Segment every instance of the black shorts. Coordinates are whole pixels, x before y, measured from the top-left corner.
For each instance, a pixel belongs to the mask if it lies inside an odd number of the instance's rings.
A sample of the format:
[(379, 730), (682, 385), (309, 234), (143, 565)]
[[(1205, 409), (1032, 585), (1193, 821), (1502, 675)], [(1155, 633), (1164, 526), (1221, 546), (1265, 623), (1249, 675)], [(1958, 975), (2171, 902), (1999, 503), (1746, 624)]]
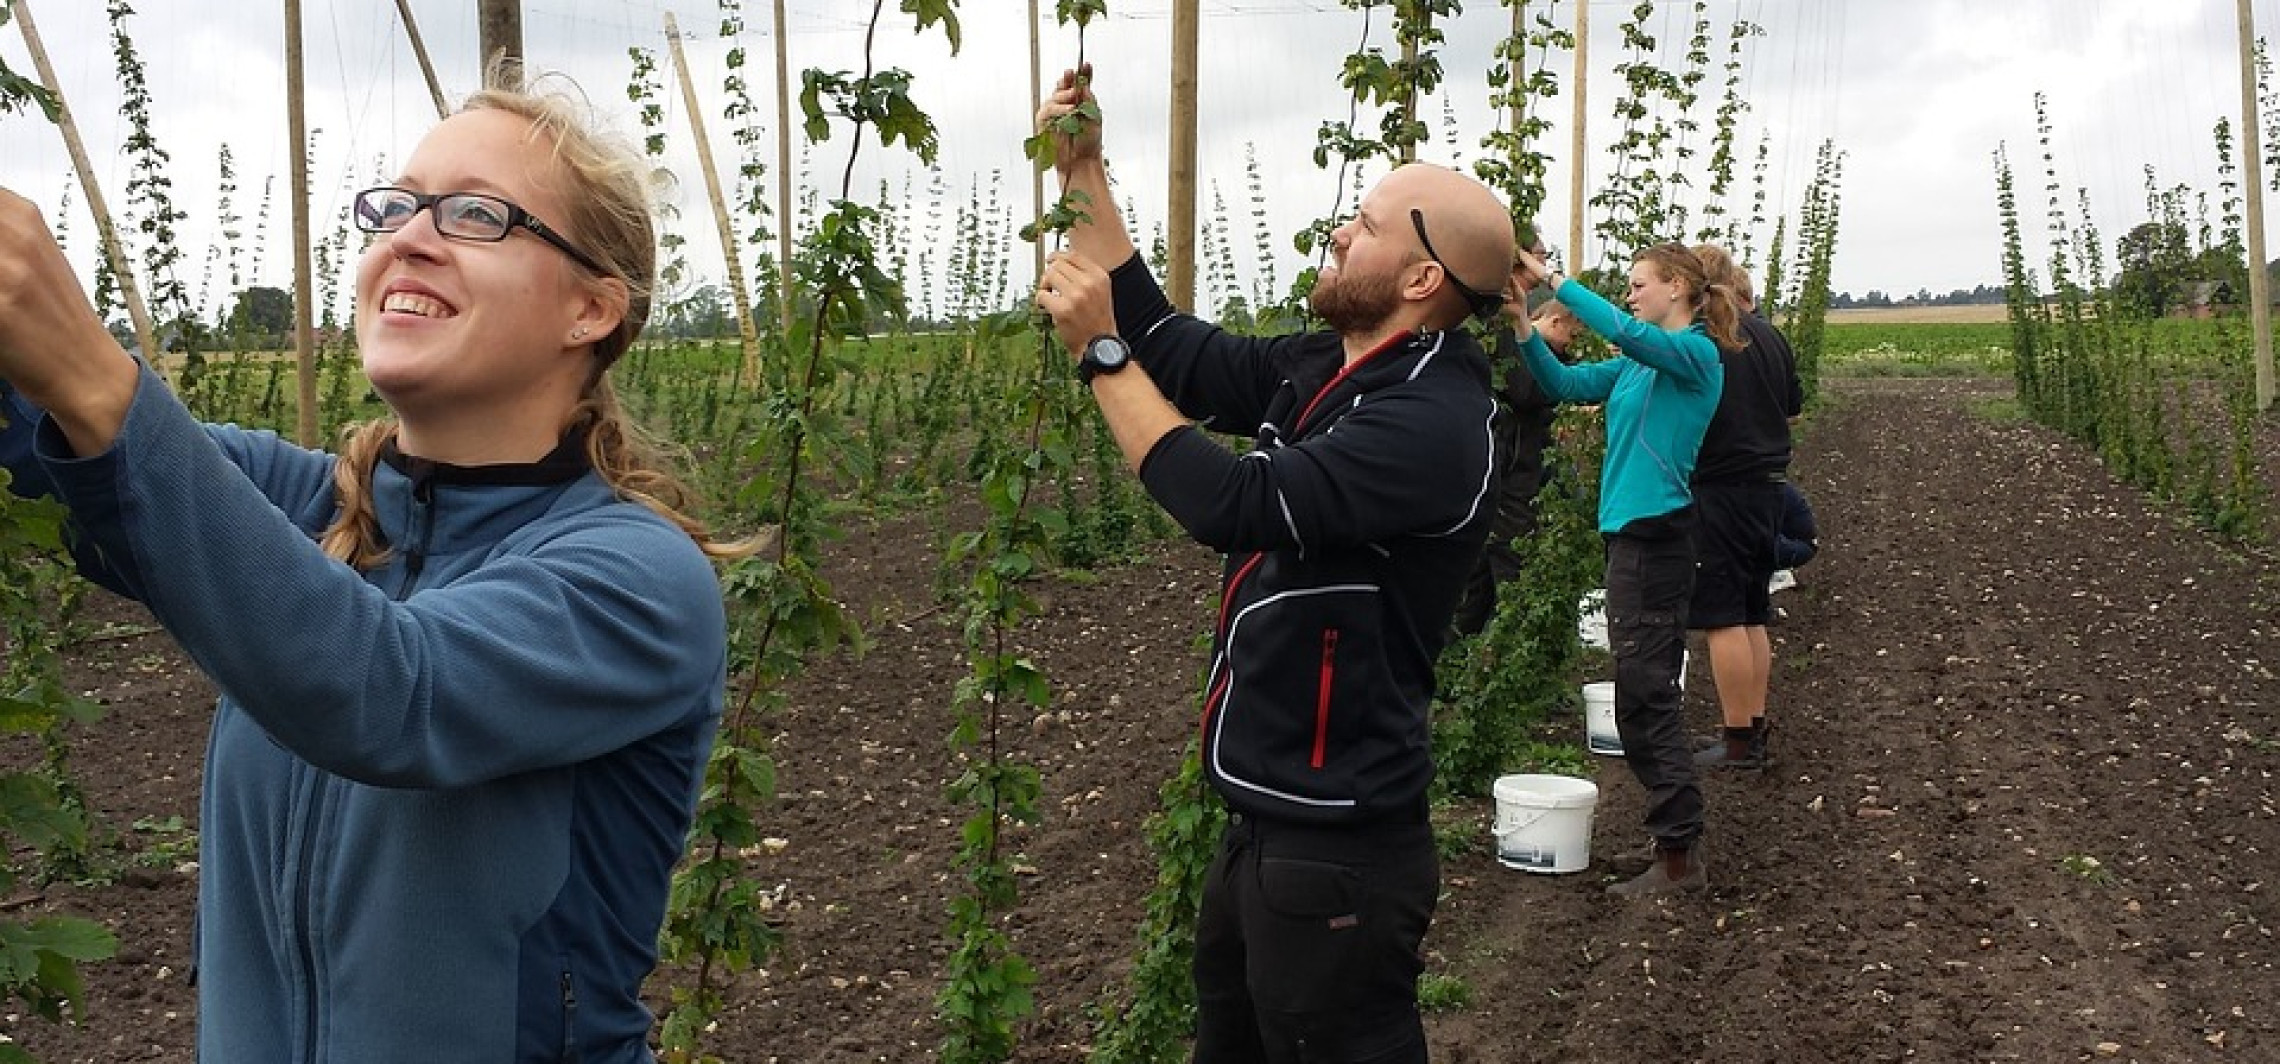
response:
[(1699, 517), (1694, 530), (1697, 561), (1697, 577), (1688, 617), (1688, 628), (1697, 630), (1766, 625), (1772, 617), (1768, 585), (1776, 568), (1775, 545), (1783, 503), (1780, 482), (1697, 484), (1694, 490)]

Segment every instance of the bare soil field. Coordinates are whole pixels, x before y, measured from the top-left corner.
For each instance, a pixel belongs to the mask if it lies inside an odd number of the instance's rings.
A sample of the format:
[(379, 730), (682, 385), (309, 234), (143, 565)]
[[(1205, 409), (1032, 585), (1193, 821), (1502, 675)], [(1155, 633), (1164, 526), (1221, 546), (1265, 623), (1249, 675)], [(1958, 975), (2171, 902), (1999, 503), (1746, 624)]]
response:
[[(1436, 1062), (2143, 1062), (2280, 1060), (2280, 883), (2280, 678), (2280, 587), (2270, 558), (2215, 543), (2110, 478), (2081, 448), (2040, 427), (1983, 416), (2007, 381), (1842, 380), (1802, 433), (1795, 473), (1819, 510), (1823, 551), (1778, 603), (1771, 769), (1708, 779), (1712, 889), (1680, 900), (1640, 903), (1608, 898), (1609, 856), (1638, 848), (1639, 791), (1620, 763), (1600, 758), (1592, 867), (1560, 877), (1507, 870), (1489, 854), (1486, 801), (1466, 810), (1482, 844), (1444, 863), (1445, 896), (1429, 944), (1431, 969), (1470, 988), (1470, 1002), (1427, 1019)], [(784, 711), (776, 747), (782, 794), (766, 828), (789, 845), (754, 858), (750, 874), (780, 893), (785, 949), (737, 982), (711, 1050), (738, 1064), (928, 1061), (939, 1036), (932, 1019), (957, 818), (945, 798), (950, 685), (966, 671), (958, 637), (931, 608), (936, 529), (911, 521), (859, 529), (837, 547), (830, 578), (870, 630), (869, 655), (818, 663)], [(1048, 613), (1027, 638), (1058, 693), (1053, 711), (1017, 723), (1014, 754), (1041, 766), (1049, 818), (1017, 840), (1031, 869), (1010, 933), (1038, 970), (1038, 1010), (1016, 1059), (1033, 1064), (1084, 1060), (1094, 1003), (1125, 971), (1154, 865), (1138, 831), (1193, 726), (1199, 658), (1192, 636), (1210, 623), (1217, 563), (1195, 547), (1168, 546), (1148, 562), (1047, 589)], [(117, 929), (120, 955), (89, 968), (86, 1021), (68, 1029), (9, 1013), (0, 1032), (49, 1062), (188, 1061), (197, 997), (185, 983), (195, 866), (160, 866), (91, 887), (56, 882), (9, 901), (17, 915), (74, 912)], [(146, 818), (194, 817), (210, 690), (162, 634), (103, 639), (75, 649), (74, 683), (110, 705), (103, 723), (78, 735), (71, 755), (94, 809), (117, 831)], [(1694, 670), (1687, 708), (1706, 735), (1715, 717), (1705, 670)], [(98, 609), (131, 623), (138, 608), (112, 600)], [(1582, 715), (1559, 725), (1582, 742)]]

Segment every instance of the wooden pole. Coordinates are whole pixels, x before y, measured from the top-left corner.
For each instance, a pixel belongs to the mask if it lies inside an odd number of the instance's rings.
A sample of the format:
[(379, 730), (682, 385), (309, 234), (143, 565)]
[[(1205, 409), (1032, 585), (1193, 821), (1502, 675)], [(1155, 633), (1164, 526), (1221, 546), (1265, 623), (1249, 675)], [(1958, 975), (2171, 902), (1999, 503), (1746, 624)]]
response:
[[(1174, 307), (1195, 310), (1196, 180), (1197, 138), (1199, 0), (1174, 0), (1172, 14), (1172, 62), (1169, 164), (1168, 246), (1168, 295)], [(1092, 205), (1086, 209), (1101, 209), (1103, 205)]]
[(127, 256), (115, 228), (72, 113), (34, 23), (28, 0), (16, 0), (13, 6), (16, 21), (42, 85), (58, 104), (58, 125), (92, 213), (102, 247), (116, 279), (144, 358), (154, 363), (160, 355), (155, 329)]
[(437, 112), (439, 120), (448, 116), (448, 106), (433, 65), (409, 5), (409, 0), (396, 0), (396, 6)]
[(701, 108), (686, 61), (675, 16), (669, 11), (663, 14), (669, 47), (692, 132), (699, 164), (714, 212), (732, 299), (737, 315), (741, 347), (743, 379), (757, 386), (759, 359), (758, 337), (733, 225), (711, 151)]
[[(1405, 129), (1414, 127), (1417, 120), (1418, 94), (1414, 76), (1418, 61), (1417, 33), (1404, 34), (1402, 42), (1402, 58), (1403, 70), (1411, 72), (1412, 78), (1405, 87), (1401, 104), (1402, 114)], [(1406, 141), (1401, 146), (1398, 157), (1400, 163), (1411, 163), (1417, 160), (1417, 144), (1413, 141)], [(1431, 15), (1420, 9), (1418, 17), (1429, 25)], [(1395, 19), (1398, 28), (1399, 18), (1396, 14)]]
[(1510, 129), (1516, 136), (1526, 115), (1524, 88), (1527, 79), (1526, 62), (1526, 20), (1527, 0), (1515, 0), (1512, 7), (1512, 22), (1510, 39), (1514, 54), (1511, 61), (1509, 86), (1510, 98), (1508, 119)]
[[(1029, 65), (1032, 115), (1041, 110), (1043, 85), (1041, 45), (1041, 19), (1040, 0), (1028, 0)], [(1031, 169), (1033, 207), (1032, 218), (1043, 218), (1045, 213), (1045, 192), (1044, 169), (1032, 163)], [(1041, 237), (1035, 242), (1033, 259), (1036, 273), (1042, 278), (1046, 263), (1047, 241)]]
[(493, 62), (503, 58), (519, 65), (525, 57), (521, 23), (521, 0), (479, 0), (479, 37), (481, 61), (486, 72)]
[(293, 272), (295, 355), (298, 415), (296, 425), (297, 440), (305, 447), (318, 447), (318, 388), (314, 327), (314, 288), (311, 273), (311, 229), (307, 139), (304, 98), (303, 38), (300, 0), (285, 0), (285, 18), (289, 178), (293, 240)]
[(778, 268), (778, 291), (782, 328), (788, 333), (792, 325), (794, 313), (793, 288), (793, 253), (791, 107), (787, 21), (784, 0), (774, 0), (773, 9), (774, 19), (778, 144), (777, 226), (779, 247)]
[(1586, 173), (1586, 155), (1589, 4), (1588, 0), (1580, 0), (1576, 5), (1574, 64), (1572, 78), (1572, 90), (1570, 168), (1570, 219), (1566, 264), (1570, 275), (1579, 272), (1587, 265), (1584, 255), (1584, 229), (1587, 210)]
[[(1517, 176), (1518, 155), (1523, 150), (1519, 137), (1521, 127), (1527, 116), (1527, 102), (1530, 98), (1525, 91), (1527, 72), (1524, 65), (1526, 60), (1526, 18), (1527, 0), (1513, 0), (1510, 43), (1512, 54), (1509, 67), (1507, 129), (1513, 136), (1513, 147), (1505, 162)], [(1541, 245), (1546, 239), (1535, 216), (1517, 220), (1526, 227), (1526, 233), (1518, 234)]]
[(2275, 390), (2270, 288), (2264, 226), (2262, 156), (2258, 90), (2254, 58), (2256, 40), (2252, 0), (2237, 0), (2242, 94), (2242, 154), (2244, 162), (2249, 293), (2255, 364), (2255, 395), (2258, 411), (2270, 410)]

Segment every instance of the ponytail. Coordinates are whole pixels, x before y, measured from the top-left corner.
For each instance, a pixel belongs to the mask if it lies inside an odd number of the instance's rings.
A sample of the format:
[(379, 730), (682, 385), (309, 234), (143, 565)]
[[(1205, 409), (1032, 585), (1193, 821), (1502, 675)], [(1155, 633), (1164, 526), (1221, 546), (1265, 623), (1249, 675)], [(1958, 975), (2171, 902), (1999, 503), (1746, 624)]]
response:
[(1747, 340), (1742, 337), (1740, 325), (1740, 305), (1731, 286), (1721, 282), (1713, 282), (1706, 285), (1703, 291), (1701, 313), (1708, 335), (1723, 353), (1737, 351), (1747, 346)]
[(1754, 294), (1748, 273), (1740, 268), (1729, 253), (1720, 244), (1702, 243), (1690, 249), (1703, 268), (1705, 278), (1703, 315), (1710, 335), (1722, 350), (1731, 351), (1747, 346), (1747, 339), (1741, 336), (1740, 316), (1754, 306)]
[(396, 434), (397, 424), (392, 418), (383, 418), (344, 429), (333, 473), (336, 504), (335, 518), (319, 540), (324, 553), (359, 570), (375, 569), (387, 560), (391, 550), (381, 537), (370, 487), (372, 475), (384, 447)]
[(597, 376), (585, 397), (572, 412), (570, 424), (585, 426), (587, 456), (593, 468), (620, 498), (642, 504), (681, 529), (707, 556), (716, 560), (734, 560), (752, 555), (766, 546), (767, 534), (731, 541), (718, 540), (703, 521), (691, 515), (691, 491), (666, 468), (661, 444), (626, 416), (608, 375)]

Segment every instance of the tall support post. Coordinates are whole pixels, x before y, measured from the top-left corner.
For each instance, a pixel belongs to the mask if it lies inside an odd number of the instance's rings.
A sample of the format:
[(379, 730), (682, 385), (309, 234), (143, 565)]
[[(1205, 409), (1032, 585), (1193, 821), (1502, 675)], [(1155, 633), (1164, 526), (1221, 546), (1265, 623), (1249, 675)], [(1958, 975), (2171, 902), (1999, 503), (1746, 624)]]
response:
[(396, 0), (396, 7), (440, 120), (448, 116), (448, 106), (432, 62), (421, 35), (409, 4), (409, 0)]
[(155, 329), (124, 248), (108, 210), (74, 118), (36, 28), (28, 0), (15, 0), (13, 7), (15, 19), (42, 85), (58, 105), (58, 124), (92, 214), (105, 255), (120, 288), (138, 343), (147, 358), (156, 359), (159, 354)]
[(793, 285), (792, 151), (791, 146), (791, 106), (788, 49), (788, 30), (784, 0), (773, 0), (776, 87), (778, 114), (777, 223), (779, 248), (778, 267), (779, 304), (783, 330), (789, 332), (794, 316)]
[(487, 71), (491, 63), (502, 57), (519, 65), (524, 57), (521, 11), (521, 0), (479, 0), (479, 44), (482, 63)]
[[(1041, 46), (1041, 17), (1040, 0), (1028, 0), (1029, 65), (1032, 115), (1041, 109), (1043, 85)], [(1033, 207), (1032, 218), (1043, 218), (1045, 211), (1045, 192), (1044, 169), (1032, 164), (1031, 169)], [(1047, 249), (1046, 240), (1041, 237), (1035, 242), (1034, 261), (1036, 273), (1042, 278), (1045, 267)]]
[[(1411, 73), (1411, 77), (1404, 91), (1401, 107), (1405, 127), (1413, 128), (1417, 120), (1418, 93), (1414, 75), (1418, 59), (1417, 35), (1413, 33), (1405, 36), (1402, 42), (1402, 59), (1403, 69)], [(1417, 159), (1417, 145), (1413, 140), (1400, 146), (1398, 158), (1400, 163), (1414, 163)], [(1429, 22), (1431, 15), (1421, 9), (1417, 17)]]
[(1527, 0), (1515, 0), (1512, 4), (1512, 20), (1510, 40), (1514, 42), (1510, 71), (1508, 122), (1510, 128), (1516, 135), (1527, 114), (1526, 97), (1522, 90), (1527, 81), (1525, 40)]
[(319, 447), (318, 388), (314, 328), (314, 289), (311, 264), (311, 229), (307, 137), (304, 96), (303, 38), (300, 0), (285, 0), (286, 89), (290, 187), (293, 240), (294, 318), (297, 409), (296, 436), (303, 447)]
[(699, 164), (716, 220), (731, 295), (737, 317), (742, 355), (742, 378), (756, 387), (759, 380), (759, 351), (758, 336), (735, 233), (710, 147), (702, 109), (686, 62), (676, 18), (669, 10), (663, 15), (670, 52), (690, 124)]
[[(1519, 139), (1521, 127), (1527, 116), (1529, 96), (1524, 89), (1527, 83), (1526, 56), (1526, 20), (1527, 0), (1513, 0), (1510, 45), (1512, 56), (1509, 62), (1507, 128), (1513, 135), (1513, 148), (1505, 162), (1517, 175), (1520, 153), (1526, 148)], [(1535, 216), (1517, 220), (1527, 228), (1522, 237), (1542, 243), (1546, 239)]]
[(2256, 40), (2252, 0), (2237, 0), (2242, 97), (2242, 152), (2244, 164), (2249, 293), (2255, 364), (2255, 396), (2258, 411), (2270, 410), (2275, 398), (2274, 357), (2271, 324), (2271, 299), (2264, 223), (2261, 131), (2254, 57)]
[[(1169, 297), (1174, 306), (1196, 312), (1196, 244), (1198, 77), (1199, 0), (1174, 0), (1172, 14), (1172, 64), (1169, 166), (1169, 192), (1167, 237)], [(1089, 205), (1086, 210), (1103, 209), (1103, 205)]]
[(1589, 9), (1589, 0), (1579, 0), (1576, 4), (1574, 61), (1572, 83), (1570, 170), (1570, 217), (1566, 264), (1571, 274), (1579, 272), (1588, 265), (1584, 255), (1585, 221), (1587, 211), (1586, 164), (1588, 113), (1587, 100)]

